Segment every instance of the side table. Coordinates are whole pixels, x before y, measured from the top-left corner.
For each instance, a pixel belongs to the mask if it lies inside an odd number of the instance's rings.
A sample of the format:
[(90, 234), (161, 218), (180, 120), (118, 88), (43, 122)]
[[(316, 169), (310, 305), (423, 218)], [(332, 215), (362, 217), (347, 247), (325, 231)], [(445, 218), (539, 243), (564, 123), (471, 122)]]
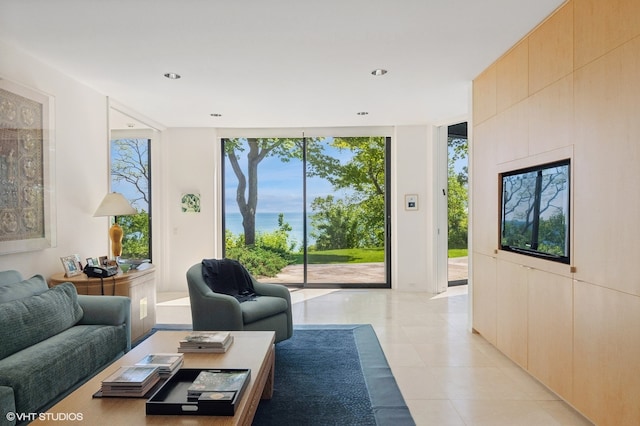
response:
[(143, 270), (130, 270), (125, 273), (120, 272), (116, 275), (106, 278), (90, 278), (84, 273), (67, 278), (64, 273), (54, 274), (49, 280), (50, 287), (66, 282), (71, 282), (76, 287), (78, 294), (87, 295), (111, 295), (126, 296), (131, 299), (131, 339), (133, 343), (151, 331), (156, 319), (155, 311), (156, 297), (155, 268), (152, 264)]

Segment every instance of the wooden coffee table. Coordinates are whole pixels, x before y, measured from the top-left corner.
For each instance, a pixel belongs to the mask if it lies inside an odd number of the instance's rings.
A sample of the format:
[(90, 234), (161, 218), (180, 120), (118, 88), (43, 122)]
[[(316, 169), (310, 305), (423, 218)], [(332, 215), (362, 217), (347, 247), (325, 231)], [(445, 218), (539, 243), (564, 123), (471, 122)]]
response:
[(45, 417), (40, 423), (62, 424), (61, 420), (66, 418), (76, 423), (117, 425), (160, 424), (172, 425), (183, 424), (251, 425), (260, 399), (270, 399), (273, 393), (275, 354), (274, 346), (275, 332), (254, 332), (250, 331), (232, 332), (235, 341), (225, 353), (184, 353), (184, 368), (251, 368), (251, 380), (241, 400), (234, 416), (154, 415), (146, 415), (145, 406), (146, 398), (93, 398), (93, 394), (100, 389), (102, 380), (114, 372), (121, 366), (134, 364), (150, 353), (166, 353), (177, 352), (179, 341), (187, 335), (189, 331), (158, 331), (122, 357), (99, 373), (86, 383), (53, 407), (40, 418)]

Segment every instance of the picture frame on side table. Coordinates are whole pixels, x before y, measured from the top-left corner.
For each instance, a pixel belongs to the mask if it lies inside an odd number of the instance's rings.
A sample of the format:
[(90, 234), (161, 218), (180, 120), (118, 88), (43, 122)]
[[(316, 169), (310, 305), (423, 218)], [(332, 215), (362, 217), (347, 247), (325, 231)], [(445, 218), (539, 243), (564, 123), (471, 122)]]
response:
[(65, 270), (65, 277), (70, 277), (78, 275), (83, 272), (82, 267), (79, 260), (79, 256), (77, 254), (61, 257), (61, 261)]
[(56, 211), (55, 207), (54, 102), (53, 96), (37, 91), (0, 77), (0, 166), (0, 205), (2, 209), (0, 216), (0, 254), (42, 250), (56, 246)]

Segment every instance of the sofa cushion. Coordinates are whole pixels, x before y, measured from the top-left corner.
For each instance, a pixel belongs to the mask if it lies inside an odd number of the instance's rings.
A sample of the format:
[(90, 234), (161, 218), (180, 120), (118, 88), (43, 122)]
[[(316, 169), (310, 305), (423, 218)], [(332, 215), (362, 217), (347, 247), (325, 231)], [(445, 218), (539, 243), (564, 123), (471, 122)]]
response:
[[(14, 281), (11, 274), (8, 279), (4, 280), (0, 276), (0, 303), (11, 301), (34, 295), (40, 294), (48, 290), (47, 283), (42, 275), (36, 275), (26, 280), (18, 279), (18, 281)], [(7, 278), (6, 274), (15, 271), (2, 271), (1, 274)]]
[(15, 411), (27, 413), (40, 412), (48, 408), (124, 353), (127, 343), (125, 326), (89, 325), (77, 325), (45, 340), (16, 353), (0, 361), (0, 387), (5, 386), (12, 388), (15, 396)]
[(0, 271), (0, 285), (13, 283), (18, 282), (23, 280), (22, 276), (20, 272), (16, 270), (2, 270), (4, 271)]
[(262, 296), (258, 296), (256, 299), (240, 303), (241, 307), (244, 324), (249, 324), (282, 312), (286, 312), (288, 308), (288, 304), (286, 300), (280, 297)]
[(72, 283), (63, 283), (40, 294), (0, 304), (0, 352), (0, 359), (4, 358), (23, 349), (42, 341), (71, 327), (82, 318), (83, 312), (77, 300), (77, 291)]

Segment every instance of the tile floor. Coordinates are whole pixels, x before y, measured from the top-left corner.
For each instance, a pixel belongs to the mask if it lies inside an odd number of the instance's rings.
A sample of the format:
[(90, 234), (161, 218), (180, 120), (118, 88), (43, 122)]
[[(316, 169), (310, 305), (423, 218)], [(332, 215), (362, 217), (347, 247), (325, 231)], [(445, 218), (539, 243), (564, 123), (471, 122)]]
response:
[[(588, 421), (498, 351), (480, 336), (469, 332), (467, 286), (457, 286), (442, 294), (412, 293), (378, 289), (348, 289), (336, 290), (304, 289), (292, 291), (294, 324), (326, 324), (369, 323), (373, 325), (395, 377), (417, 425), (491, 425), (532, 425), (539, 426), (562, 425), (592, 425)], [(189, 301), (184, 293), (162, 293), (158, 295), (157, 318), (158, 324), (191, 324)]]

